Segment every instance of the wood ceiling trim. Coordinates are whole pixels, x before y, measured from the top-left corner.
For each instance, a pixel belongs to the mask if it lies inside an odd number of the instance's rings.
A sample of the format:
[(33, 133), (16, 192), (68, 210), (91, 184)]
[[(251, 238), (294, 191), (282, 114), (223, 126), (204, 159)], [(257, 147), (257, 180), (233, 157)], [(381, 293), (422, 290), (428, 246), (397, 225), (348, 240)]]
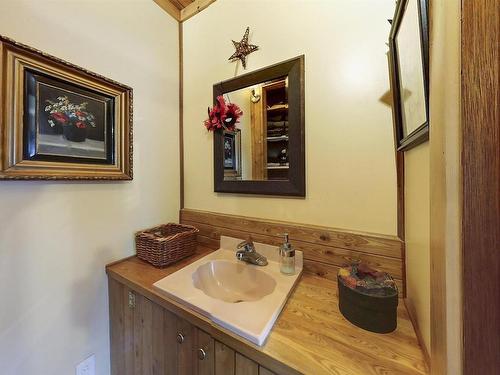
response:
[(180, 1), (182, 0), (169, 0), (174, 6), (180, 10), (184, 9), (183, 8), (191, 3), (192, 2), (188, 0), (186, 5), (186, 0)]
[(217, 0), (196, 0), (181, 10), (181, 22), (185, 21), (205, 9)]
[(181, 18), (180, 9), (177, 8), (173, 3), (168, 0), (155, 0), (153, 1), (157, 4), (165, 11), (171, 16), (180, 22)]
[(205, 9), (214, 2), (217, 0), (152, 0), (156, 3), (165, 11), (179, 22), (182, 22), (190, 18)]
[(181, 3), (183, 8), (191, 4), (191, 2), (192, 4), (194, 0), (176, 0)]

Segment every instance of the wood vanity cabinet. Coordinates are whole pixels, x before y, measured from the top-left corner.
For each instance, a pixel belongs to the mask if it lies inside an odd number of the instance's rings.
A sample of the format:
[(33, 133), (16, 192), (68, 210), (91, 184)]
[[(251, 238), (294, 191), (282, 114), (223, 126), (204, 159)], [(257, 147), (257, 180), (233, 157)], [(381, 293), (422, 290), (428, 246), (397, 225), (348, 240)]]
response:
[(274, 373), (268, 370), (229, 347), (217, 341), (207, 333), (193, 325), (114, 279), (109, 277), (110, 344), (111, 348), (111, 375), (273, 375)]

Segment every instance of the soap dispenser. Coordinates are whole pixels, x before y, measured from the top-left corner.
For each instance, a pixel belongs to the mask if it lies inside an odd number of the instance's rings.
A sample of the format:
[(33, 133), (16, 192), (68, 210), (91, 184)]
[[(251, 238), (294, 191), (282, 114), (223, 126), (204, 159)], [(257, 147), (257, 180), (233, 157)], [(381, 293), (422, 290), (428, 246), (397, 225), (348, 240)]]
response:
[(280, 272), (286, 275), (291, 275), (295, 274), (295, 251), (289, 241), (289, 237), (288, 233), (283, 234), (285, 242), (279, 249), (280, 255)]

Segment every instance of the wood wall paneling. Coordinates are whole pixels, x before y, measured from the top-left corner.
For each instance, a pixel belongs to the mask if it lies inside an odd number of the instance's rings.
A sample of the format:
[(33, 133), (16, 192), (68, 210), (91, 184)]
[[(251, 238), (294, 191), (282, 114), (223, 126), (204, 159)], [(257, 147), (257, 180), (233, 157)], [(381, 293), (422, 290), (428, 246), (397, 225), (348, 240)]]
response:
[(404, 293), (404, 272), (403, 268), (404, 246), (403, 242), (397, 238), (388, 236), (342, 231), (332, 228), (275, 221), (185, 209), (180, 212), (181, 222), (197, 227), (200, 231), (198, 238), (199, 243), (213, 249), (220, 248), (220, 235), (244, 239), (251, 238), (255, 241), (278, 246), (283, 243), (282, 233), (289, 233), (291, 242), (296, 249), (304, 252), (304, 267), (306, 271), (331, 280), (336, 280), (338, 268), (351, 261), (362, 261), (376, 268), (389, 273), (395, 278), (402, 296)]

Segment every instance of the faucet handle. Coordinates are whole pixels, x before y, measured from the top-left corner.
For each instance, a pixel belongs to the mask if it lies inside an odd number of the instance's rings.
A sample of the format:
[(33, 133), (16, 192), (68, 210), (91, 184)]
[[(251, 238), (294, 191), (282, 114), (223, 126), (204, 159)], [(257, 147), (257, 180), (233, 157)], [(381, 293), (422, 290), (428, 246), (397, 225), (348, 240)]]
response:
[(246, 241), (243, 241), (237, 245), (237, 249), (241, 249), (242, 248), (248, 244), (248, 241), (244, 240)]
[(243, 248), (247, 251), (253, 251), (254, 249), (254, 245), (252, 240), (245, 240), (237, 245), (237, 249), (241, 249)]

